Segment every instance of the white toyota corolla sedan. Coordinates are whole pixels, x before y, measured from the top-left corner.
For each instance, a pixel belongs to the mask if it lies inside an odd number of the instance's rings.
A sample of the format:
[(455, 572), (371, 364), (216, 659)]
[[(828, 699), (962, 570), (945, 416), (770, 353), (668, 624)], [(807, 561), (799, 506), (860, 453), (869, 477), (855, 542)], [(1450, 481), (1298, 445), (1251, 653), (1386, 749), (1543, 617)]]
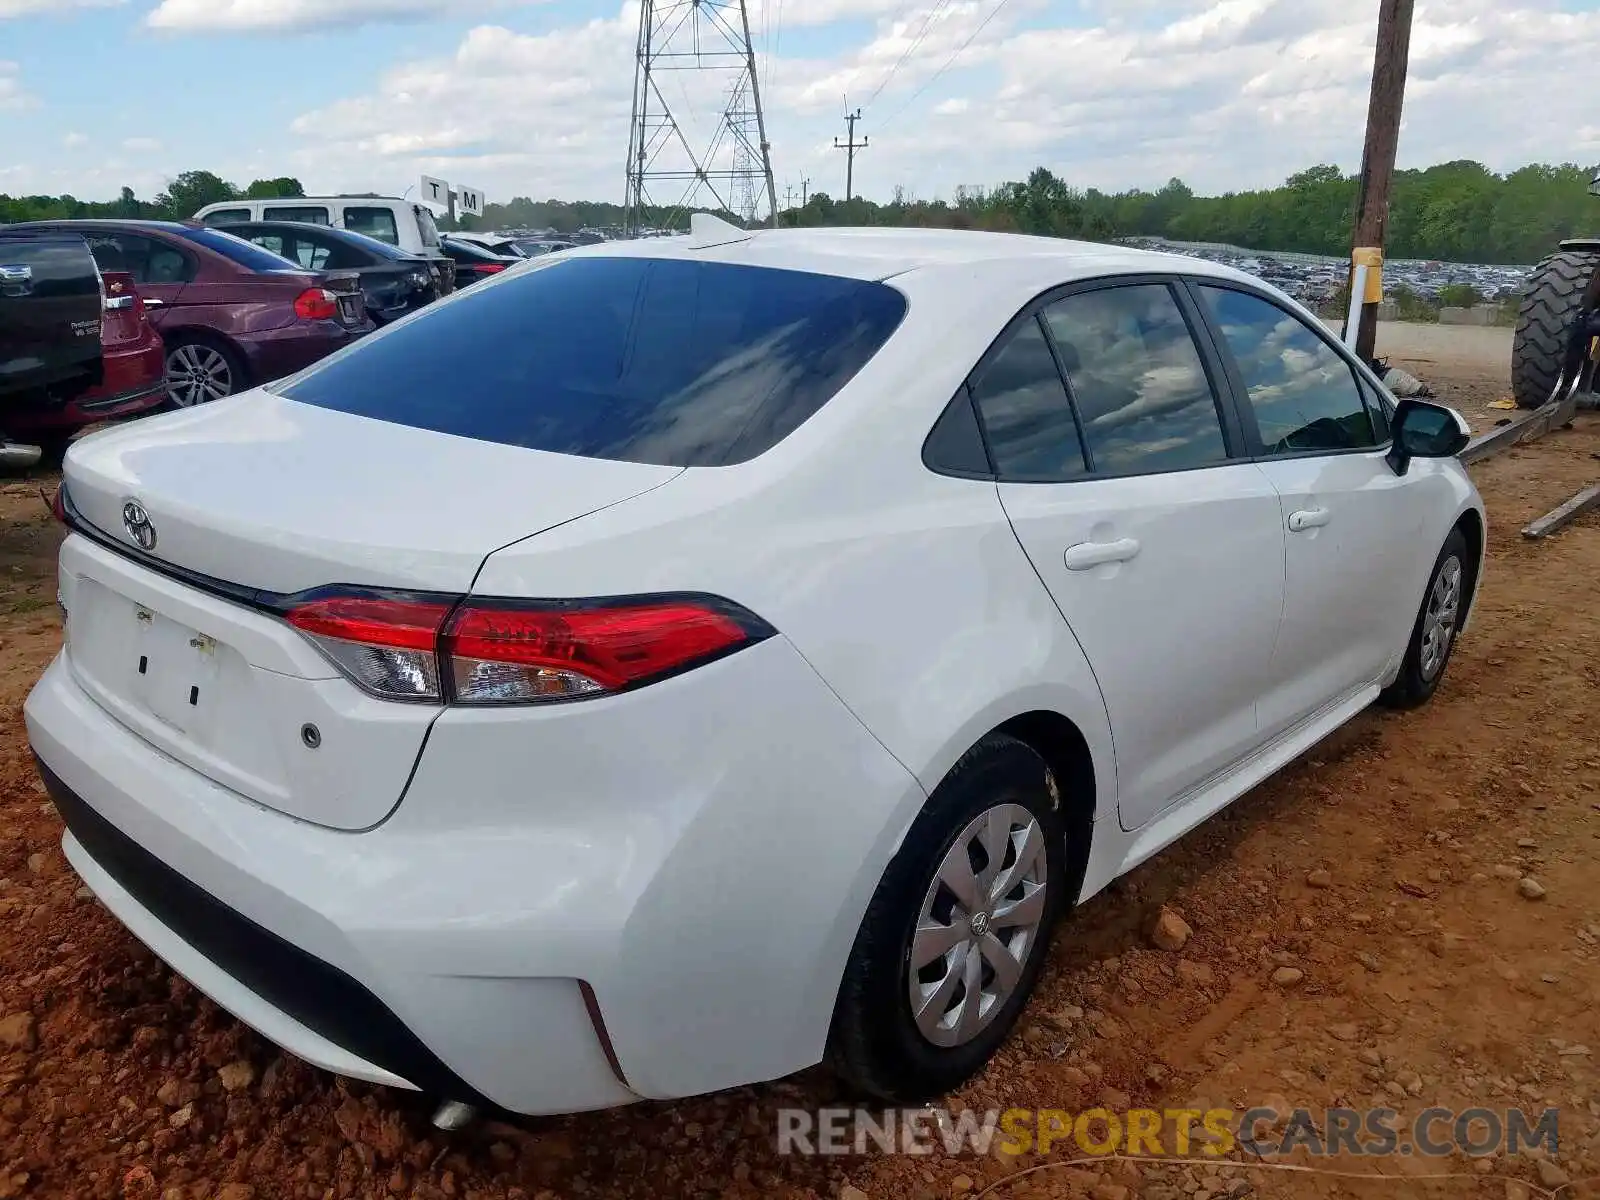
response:
[(26, 724), (77, 872), (134, 935), (216, 1001), (291, 1053), (330, 1070), (464, 1104), (543, 1114), (678, 1097), (781, 1076), (824, 1060), (871, 1096), (916, 1102), (955, 1087), (991, 1058), (1028, 1002), (1057, 919), (1379, 700), (1413, 706), (1433, 695), (1475, 598), (1486, 535), (1481, 501), (1457, 459), (1467, 428), (1450, 409), (1394, 398), (1299, 305), (1254, 278), (1210, 263), (1101, 245), (978, 233), (886, 230), (741, 231), (701, 217), (688, 237), (604, 244), (517, 267), (280, 382), (208, 406), (89, 436), (69, 453), (59, 502), (65, 645), (26, 703)]

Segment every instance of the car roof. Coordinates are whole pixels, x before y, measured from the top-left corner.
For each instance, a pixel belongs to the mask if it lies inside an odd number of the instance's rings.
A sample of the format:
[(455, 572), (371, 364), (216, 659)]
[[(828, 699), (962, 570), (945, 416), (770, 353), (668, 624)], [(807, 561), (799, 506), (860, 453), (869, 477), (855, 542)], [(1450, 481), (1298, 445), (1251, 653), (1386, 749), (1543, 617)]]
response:
[(820, 228), (741, 231), (726, 225), (720, 241), (715, 232), (635, 240), (614, 241), (576, 248), (574, 254), (584, 256), (634, 256), (695, 259), (822, 273), (869, 281), (885, 281), (915, 274), (936, 275), (955, 273), (988, 280), (1000, 280), (1014, 275), (1019, 283), (1044, 277), (1062, 284), (1105, 276), (1151, 273), (1178, 273), (1260, 283), (1241, 271), (1201, 259), (1110, 244), (1008, 233), (920, 228)]
[(140, 229), (179, 233), (196, 227), (194, 223), (189, 223), (156, 219), (94, 218), (48, 218), (34, 221), (18, 223), (14, 226), (0, 226), (4, 228), (75, 226), (119, 227), (131, 230)]

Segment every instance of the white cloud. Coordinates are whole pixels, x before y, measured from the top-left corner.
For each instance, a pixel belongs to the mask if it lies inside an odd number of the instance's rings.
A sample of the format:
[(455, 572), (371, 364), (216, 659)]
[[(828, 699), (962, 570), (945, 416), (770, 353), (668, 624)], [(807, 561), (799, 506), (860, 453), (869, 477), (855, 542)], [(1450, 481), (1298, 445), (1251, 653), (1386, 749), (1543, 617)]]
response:
[[(162, 0), (145, 20), (149, 27), (182, 32), (229, 32), (252, 31), (294, 32), (388, 22), (428, 19), (439, 15), (440, 0)], [(530, 3), (538, 0), (480, 0), (470, 5), (455, 4), (450, 7), (503, 7), (510, 3)], [(8, 2), (47, 3), (53, 0), (0, 0), (0, 6)]]
[[(1377, 5), (1335, 0), (1012, 0), (990, 21), (998, 0), (782, 0), (782, 39), (777, 36), (779, 0), (750, 10), (758, 52), (781, 45), (783, 54), (760, 64), (777, 185), (844, 193), (843, 98), (865, 110), (858, 132), (871, 142), (855, 163), (858, 190), (886, 199), (898, 184), (919, 197), (950, 196), (958, 185), (997, 184), (1044, 164), (1081, 188), (1152, 187), (1177, 174), (1203, 193), (1271, 185), (1315, 162), (1359, 165)], [(610, 15), (581, 22), (544, 9), (545, 32), (532, 34), (484, 23), (432, 53), (391, 62), (369, 89), (330, 98), (295, 119), (287, 132), (239, 140), (231, 156), (195, 146), (193, 161), (238, 181), (294, 173), (312, 190), (402, 191), (423, 173), (482, 188), (491, 200), (522, 196), (621, 200), (633, 76), (638, 0), (587, 0)], [(1530, 96), (1541, 113), (1591, 112), (1593, 63), (1600, 60), (1600, 13), (1571, 11), (1581, 0), (1418, 0), (1401, 157), (1405, 167), (1470, 157), (1502, 170), (1530, 161), (1600, 161), (1600, 123), (1531, 119)], [(163, 29), (303, 29), (334, 21), (392, 20), (437, 11), (514, 12), (520, 0), (160, 0), (149, 19)], [(659, 84), (691, 144), (702, 151), (717, 133), (724, 81), (702, 72), (661, 72)], [(23, 94), (16, 70), (0, 73), (0, 107)], [(44, 190), (67, 190), (54, 166), (31, 173)], [(80, 169), (69, 188), (86, 195), (101, 182)], [(217, 42), (217, 53), (247, 53), (243, 43)]]
[(154, 153), (163, 150), (163, 143), (156, 138), (141, 136), (124, 138), (120, 144), (124, 150), (135, 153)]
[(19, 65), (13, 62), (0, 60), (0, 111), (10, 110), (15, 111), (34, 106), (37, 102), (31, 94), (26, 91), (21, 81)]
[(74, 131), (66, 134), (62, 140), (62, 145), (69, 149), (80, 148), (88, 144), (89, 138), (85, 135), (79, 132)]
[(0, 0), (0, 20), (24, 16), (41, 15), (60, 15), (69, 10), (77, 8), (111, 7), (123, 4), (126, 0)]

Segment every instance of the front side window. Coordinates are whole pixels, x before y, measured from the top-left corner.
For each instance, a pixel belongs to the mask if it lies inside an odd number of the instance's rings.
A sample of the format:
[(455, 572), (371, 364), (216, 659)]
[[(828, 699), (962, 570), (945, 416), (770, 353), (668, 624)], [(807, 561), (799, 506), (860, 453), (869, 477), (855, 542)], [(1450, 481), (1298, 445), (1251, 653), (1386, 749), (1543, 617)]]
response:
[(266, 221), (280, 221), (326, 225), (331, 224), (327, 208), (320, 206), (277, 206), (264, 208), (262, 219)]
[(1070, 402), (1048, 343), (1036, 319), (1030, 319), (1018, 328), (972, 383), (972, 394), (980, 412), (998, 476), (1002, 481), (1025, 482), (1065, 481), (1086, 474), (1086, 465)]
[(394, 245), (399, 243), (398, 229), (393, 212), (386, 208), (360, 207), (347, 207), (344, 211), (344, 225), (346, 229)]
[(1106, 288), (1069, 296), (1048, 306), (1043, 314), (1066, 370), (1081, 421), (1092, 469), (1097, 474), (1152, 473), (1196, 468), (1226, 462), (1228, 453), (1215, 397), (1182, 312), (1167, 285), (1153, 284)]
[(1380, 438), (1349, 363), (1297, 317), (1277, 305), (1252, 294), (1203, 285), (1197, 289), (1234, 358), (1245, 385), (1264, 449), (1270, 454), (1344, 451), (1378, 446)]
[(907, 310), (903, 294), (885, 284), (806, 272), (681, 260), (612, 257), (556, 260), (521, 270), (426, 309), (403, 325), (324, 361), (276, 388), (290, 400), (437, 432), (564, 454), (664, 465), (717, 466), (747, 461), (783, 440), (839, 392), (893, 335)]

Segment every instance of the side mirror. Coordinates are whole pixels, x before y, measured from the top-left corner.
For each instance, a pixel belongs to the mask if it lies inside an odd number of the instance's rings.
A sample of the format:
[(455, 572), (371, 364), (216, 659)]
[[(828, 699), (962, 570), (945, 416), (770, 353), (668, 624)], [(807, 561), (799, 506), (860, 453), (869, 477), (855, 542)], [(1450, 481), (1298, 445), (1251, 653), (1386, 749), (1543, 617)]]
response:
[(1406, 475), (1412, 458), (1448, 458), (1457, 456), (1470, 442), (1470, 430), (1465, 420), (1454, 409), (1411, 398), (1399, 400), (1392, 423), (1393, 442), (1386, 460), (1398, 476)]

